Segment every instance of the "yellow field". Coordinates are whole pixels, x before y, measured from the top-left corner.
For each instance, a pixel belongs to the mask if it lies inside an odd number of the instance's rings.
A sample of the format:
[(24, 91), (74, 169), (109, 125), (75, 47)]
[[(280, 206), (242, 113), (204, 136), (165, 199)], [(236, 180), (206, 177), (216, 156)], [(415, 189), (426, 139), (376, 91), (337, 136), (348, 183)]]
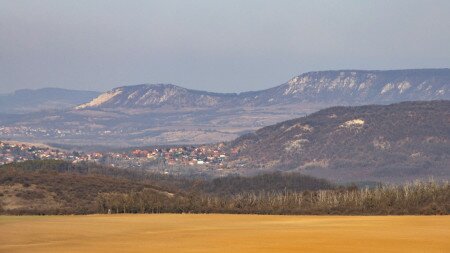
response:
[(79, 253), (98, 252), (228, 252), (372, 252), (450, 252), (450, 216), (377, 216), (373, 217), (327, 216), (267, 216), (245, 215), (179, 215), (164, 214), (160, 215), (102, 215), (80, 216), (28, 216), (22, 217), (0, 216), (0, 252), (12, 253), (17, 252), (75, 252)]

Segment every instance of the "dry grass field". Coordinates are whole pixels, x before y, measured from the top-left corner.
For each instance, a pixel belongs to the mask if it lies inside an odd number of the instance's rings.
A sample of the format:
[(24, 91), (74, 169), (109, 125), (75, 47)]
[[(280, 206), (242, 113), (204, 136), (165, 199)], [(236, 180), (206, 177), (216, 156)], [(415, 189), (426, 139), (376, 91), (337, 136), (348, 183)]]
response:
[(157, 215), (100, 215), (78, 216), (0, 216), (0, 252), (12, 253), (17, 252), (63, 252), (183, 252), (352, 252), (450, 252), (450, 216), (268, 216), (246, 215), (221, 215), (213, 214), (201, 215), (159, 214)]

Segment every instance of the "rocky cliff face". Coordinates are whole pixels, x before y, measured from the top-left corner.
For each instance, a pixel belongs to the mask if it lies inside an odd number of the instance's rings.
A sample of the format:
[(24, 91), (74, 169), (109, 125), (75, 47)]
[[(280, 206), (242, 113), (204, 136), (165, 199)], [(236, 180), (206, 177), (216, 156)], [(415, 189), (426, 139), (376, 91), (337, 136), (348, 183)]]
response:
[(116, 88), (101, 95), (89, 102), (75, 107), (78, 109), (110, 108), (121, 107), (131, 108), (148, 107), (160, 107), (164, 106), (179, 107), (203, 107), (214, 106), (227, 101), (227, 98), (231, 98), (236, 97), (236, 94), (223, 94), (192, 90), (169, 84), (144, 85), (127, 86)]
[(309, 72), (293, 78), (286, 83), (277, 87), (264, 91), (260, 92), (259, 97), (259, 103), (277, 104), (278, 103), (293, 103), (304, 102), (313, 103), (317, 102), (324, 103), (328, 105), (341, 105), (384, 103), (391, 103), (412, 100), (423, 100), (450, 99), (450, 69), (419, 69), (417, 70), (364, 71), (358, 70), (329, 71)]

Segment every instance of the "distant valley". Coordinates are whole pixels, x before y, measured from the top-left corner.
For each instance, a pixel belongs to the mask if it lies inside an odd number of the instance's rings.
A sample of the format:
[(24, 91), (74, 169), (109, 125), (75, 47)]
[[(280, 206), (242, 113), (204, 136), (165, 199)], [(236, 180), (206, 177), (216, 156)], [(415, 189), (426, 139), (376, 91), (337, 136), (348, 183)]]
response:
[[(51, 100), (44, 102), (35, 101), (39, 95), (32, 95), (30, 100), (20, 92), (13, 95), (0, 97), (0, 104), (4, 105), (0, 119), (0, 138), (5, 139), (40, 142), (81, 145), (100, 145), (121, 147), (157, 144), (187, 144), (210, 143), (233, 140), (241, 135), (278, 122), (307, 115), (324, 108), (339, 105), (386, 104), (411, 100), (427, 100), (450, 99), (450, 69), (420, 69), (414, 70), (373, 71), (351, 70), (309, 72), (293, 78), (284, 84), (266, 90), (238, 93), (220, 93), (192, 90), (169, 84), (123, 86), (104, 93), (87, 92), (78, 96), (61, 94), (55, 97), (44, 95)], [(57, 106), (49, 107), (54, 110), (38, 110), (52, 103)]]
[(352, 182), (359, 181), (403, 183), (412, 180), (434, 178), (440, 180), (450, 179), (450, 100), (445, 100), (404, 102), (389, 105), (341, 106), (324, 109), (304, 117), (289, 120), (261, 128), (231, 141), (205, 145), (180, 144), (176, 145), (147, 145), (146, 147), (112, 148), (105, 150), (94, 145), (89, 151), (84, 151), (65, 145), (57, 145), (52, 147), (30, 143), (6, 142), (0, 140), (0, 165), (31, 160), (53, 159), (68, 161), (75, 164), (86, 162), (136, 170), (143, 170), (172, 175), (211, 177), (230, 175), (250, 175), (280, 171), (300, 173), (337, 182)]

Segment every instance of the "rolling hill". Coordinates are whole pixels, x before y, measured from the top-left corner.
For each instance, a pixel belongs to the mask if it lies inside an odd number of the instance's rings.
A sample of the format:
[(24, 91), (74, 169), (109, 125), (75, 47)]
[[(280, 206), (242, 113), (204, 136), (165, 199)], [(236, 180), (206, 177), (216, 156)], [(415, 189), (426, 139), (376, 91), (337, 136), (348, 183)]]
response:
[(234, 164), (238, 166), (267, 169), (300, 171), (308, 175), (341, 181), (371, 180), (392, 182), (407, 181), (413, 179), (433, 177), (440, 179), (450, 179), (450, 101), (428, 101), (426, 102), (406, 102), (389, 105), (373, 105), (353, 107), (334, 107), (318, 111), (308, 116), (287, 121), (259, 129), (253, 133), (245, 135), (229, 143), (228, 149), (239, 152), (234, 159)]
[(97, 198), (100, 194), (121, 194), (139, 191), (145, 192), (146, 196), (163, 201), (167, 201), (175, 195), (155, 186), (138, 173), (92, 164), (73, 164), (68, 162), (52, 160), (43, 160), (41, 161), (30, 161), (0, 166), (0, 213), (17, 214), (81, 214), (92, 213), (98, 209)]
[(295, 173), (274, 173), (257, 175), (253, 177), (244, 177), (234, 176), (212, 179), (174, 177), (169, 175), (158, 175), (143, 171), (127, 170), (84, 163), (74, 164), (62, 161), (47, 160), (16, 163), (0, 166), (0, 214), (77, 214), (100, 213), (234, 213), (261, 214), (351, 214), (355, 215), (380, 214), (388, 215), (421, 214), (449, 214), (450, 187), (448, 183), (424, 182), (417, 182), (411, 185), (378, 187), (370, 189), (364, 188), (360, 189), (354, 185), (347, 187), (337, 186), (329, 181)]

